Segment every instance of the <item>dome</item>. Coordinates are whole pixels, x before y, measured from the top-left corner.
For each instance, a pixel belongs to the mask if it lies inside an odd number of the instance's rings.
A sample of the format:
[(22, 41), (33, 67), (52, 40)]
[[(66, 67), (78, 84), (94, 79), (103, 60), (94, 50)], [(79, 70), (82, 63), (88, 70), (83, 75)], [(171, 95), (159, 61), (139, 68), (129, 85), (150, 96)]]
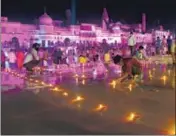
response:
[(53, 25), (53, 21), (51, 17), (46, 13), (44, 13), (39, 19), (40, 26), (41, 25)]

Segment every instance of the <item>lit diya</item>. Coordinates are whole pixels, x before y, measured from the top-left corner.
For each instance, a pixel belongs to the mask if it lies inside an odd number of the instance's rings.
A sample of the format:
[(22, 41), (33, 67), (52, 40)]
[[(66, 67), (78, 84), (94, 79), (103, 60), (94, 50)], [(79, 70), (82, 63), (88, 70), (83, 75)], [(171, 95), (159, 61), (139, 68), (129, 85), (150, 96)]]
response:
[(68, 93), (67, 92), (63, 92), (63, 96), (68, 96)]
[(116, 85), (117, 84), (115, 80), (114, 80), (109, 84), (112, 85), (113, 89), (115, 89)]
[(129, 84), (128, 88), (130, 91), (131, 93), (132, 89), (132, 84)]
[(127, 116), (126, 121), (129, 122), (134, 122), (138, 120), (139, 118), (140, 120), (140, 115), (133, 112), (132, 112)]
[(175, 131), (175, 124), (169, 129), (168, 134), (171, 135), (175, 135), (176, 134)]
[(95, 111), (100, 112), (106, 111), (107, 110), (107, 106), (102, 104), (99, 104), (95, 109)]
[(56, 92), (60, 92), (61, 90), (57, 87), (53, 88), (52, 90)]
[(85, 100), (82, 96), (77, 96), (76, 98), (72, 100), (72, 103), (79, 102)]
[(167, 77), (165, 75), (160, 78), (163, 80), (164, 86), (166, 83)]

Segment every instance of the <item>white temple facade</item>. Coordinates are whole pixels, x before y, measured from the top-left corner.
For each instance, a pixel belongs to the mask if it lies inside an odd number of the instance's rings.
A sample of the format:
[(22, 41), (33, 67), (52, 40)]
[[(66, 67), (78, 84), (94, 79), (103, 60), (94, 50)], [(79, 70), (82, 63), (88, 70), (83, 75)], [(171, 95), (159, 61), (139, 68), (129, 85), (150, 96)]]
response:
[(120, 22), (112, 24), (112, 32), (109, 31), (101, 27), (94, 24), (91, 24), (83, 23), (79, 25), (72, 25), (69, 27), (61, 27), (62, 21), (56, 21), (51, 18), (47, 13), (44, 13), (43, 15), (39, 17), (38, 22), (37, 24), (24, 24), (20, 22), (10, 22), (7, 17), (1, 17), (1, 43), (3, 43), (7, 41), (12, 41), (10, 40), (14, 37), (18, 38), (20, 44), (29, 44), (33, 42), (37, 42), (41, 44), (46, 47), (50, 45), (59, 41), (64, 41), (67, 37), (68, 39), (69, 37), (70, 41), (77, 42), (92, 41), (101, 42), (104, 38), (109, 43), (121, 43), (121, 36), (122, 34), (127, 38), (131, 29), (134, 29), (138, 31), (134, 33), (138, 42), (152, 42), (153, 35), (154, 37), (158, 36), (162, 37), (163, 35), (167, 36), (169, 33), (166, 31), (157, 31), (153, 33), (146, 33), (144, 34), (140, 33), (142, 28), (140, 24), (136, 25), (125, 25), (120, 23)]

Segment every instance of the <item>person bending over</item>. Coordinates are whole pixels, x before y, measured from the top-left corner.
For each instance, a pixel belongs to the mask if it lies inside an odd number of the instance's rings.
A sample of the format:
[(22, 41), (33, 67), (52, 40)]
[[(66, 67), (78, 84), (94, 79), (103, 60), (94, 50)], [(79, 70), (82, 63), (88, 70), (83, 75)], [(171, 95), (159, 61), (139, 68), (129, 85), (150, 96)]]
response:
[(40, 44), (36, 43), (35, 42), (32, 46), (32, 48), (27, 54), (24, 60), (23, 66), (25, 67), (28, 72), (32, 72), (34, 67), (36, 67), (40, 62), (39, 56), (38, 53), (40, 46)]
[(126, 80), (126, 79), (130, 79), (134, 77), (136, 75), (140, 75), (142, 70), (142, 66), (140, 62), (135, 58), (123, 58), (119, 55), (116, 55), (113, 59), (114, 63), (122, 66), (122, 72), (123, 70), (122, 76), (116, 81), (118, 82), (122, 82)]

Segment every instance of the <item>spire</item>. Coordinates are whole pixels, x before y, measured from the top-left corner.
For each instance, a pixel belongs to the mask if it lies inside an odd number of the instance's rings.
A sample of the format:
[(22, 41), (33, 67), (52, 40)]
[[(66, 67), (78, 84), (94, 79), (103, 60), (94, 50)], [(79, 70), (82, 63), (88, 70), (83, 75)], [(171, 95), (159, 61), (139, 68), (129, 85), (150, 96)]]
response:
[(106, 8), (104, 8), (103, 11), (102, 19), (106, 20), (108, 23), (109, 19), (108, 13)]

